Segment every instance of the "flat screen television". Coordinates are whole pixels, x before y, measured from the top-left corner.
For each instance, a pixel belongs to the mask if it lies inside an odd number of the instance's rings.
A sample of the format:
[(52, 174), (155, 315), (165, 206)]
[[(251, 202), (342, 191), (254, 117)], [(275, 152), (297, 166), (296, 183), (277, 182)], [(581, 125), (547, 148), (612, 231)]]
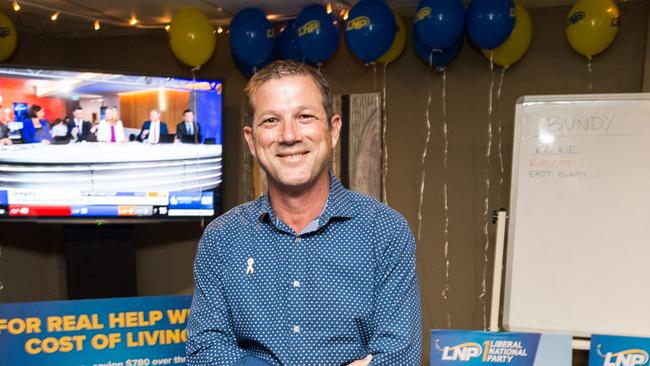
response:
[[(222, 83), (218, 80), (202, 80), (75, 71), (0, 67), (0, 121), (5, 127), (0, 138), (0, 220), (87, 222), (178, 220), (217, 216), (222, 211)], [(152, 123), (148, 134), (142, 133), (144, 124), (158, 111), (162, 123)], [(41, 122), (34, 121), (29, 117), (30, 108), (35, 105), (42, 107)], [(117, 121), (106, 119), (109, 108), (117, 112)], [(85, 124), (74, 118), (73, 114), (80, 115)]]

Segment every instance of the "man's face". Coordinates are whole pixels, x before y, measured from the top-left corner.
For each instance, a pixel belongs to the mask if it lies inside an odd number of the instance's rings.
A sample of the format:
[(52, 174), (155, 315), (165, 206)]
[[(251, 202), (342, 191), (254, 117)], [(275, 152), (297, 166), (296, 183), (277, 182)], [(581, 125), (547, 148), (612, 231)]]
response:
[(193, 122), (194, 118), (194, 113), (192, 112), (186, 112), (184, 115), (184, 121), (188, 123), (189, 123)]
[(81, 120), (83, 116), (83, 111), (81, 110), (75, 110), (74, 109), (73, 114), (74, 119)]
[(252, 99), (254, 114), (251, 127), (244, 127), (244, 135), (250, 150), (268, 175), (270, 184), (276, 184), (284, 188), (296, 188), (303, 187), (315, 181), (318, 177), (327, 172), (333, 148), (337, 144), (341, 125), (340, 115), (333, 116), (329, 127), (319, 88), (311, 77), (300, 75), (267, 81), (258, 88)]
[(155, 122), (159, 121), (160, 119), (160, 113), (159, 113), (156, 111), (151, 111), (150, 114), (150, 121)]
[(107, 109), (106, 112), (106, 119), (117, 119), (117, 111), (114, 109)]

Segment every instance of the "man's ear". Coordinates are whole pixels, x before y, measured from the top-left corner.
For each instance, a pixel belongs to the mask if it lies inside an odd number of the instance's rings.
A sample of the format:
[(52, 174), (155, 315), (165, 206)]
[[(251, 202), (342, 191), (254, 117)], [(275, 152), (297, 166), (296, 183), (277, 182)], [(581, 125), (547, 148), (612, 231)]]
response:
[(338, 114), (334, 114), (331, 119), (330, 124), (330, 129), (332, 140), (332, 146), (333, 148), (337, 146), (339, 140), (341, 127), (342, 125), (342, 120), (340, 115)]
[(255, 159), (256, 157), (254, 143), (253, 128), (250, 126), (244, 126), (243, 131), (244, 139), (245, 139), (248, 146), (250, 152)]

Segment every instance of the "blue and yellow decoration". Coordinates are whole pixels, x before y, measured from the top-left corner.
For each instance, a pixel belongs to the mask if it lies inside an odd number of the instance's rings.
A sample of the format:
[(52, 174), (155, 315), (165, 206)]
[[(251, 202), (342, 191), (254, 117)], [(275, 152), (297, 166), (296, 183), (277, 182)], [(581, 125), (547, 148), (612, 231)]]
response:
[(428, 47), (434, 49), (443, 49), (451, 47), (457, 40), (464, 31), (465, 23), (465, 10), (461, 0), (421, 0), (418, 5), (416, 12), (414, 28), (414, 34)]
[(527, 51), (532, 41), (532, 20), (526, 8), (516, 2), (516, 18), (515, 25), (512, 32), (506, 41), (496, 48), (491, 50), (482, 49), (482, 52), (489, 60), (491, 51), (492, 55), (492, 59), (495, 64), (507, 68), (521, 59)]
[(397, 32), (397, 24), (393, 13), (386, 3), (382, 0), (369, 1), (359, 1), (350, 11), (348, 20), (346, 26), (345, 38), (347, 46), (355, 56), (365, 63), (374, 62), (386, 52), (390, 49)]
[(306, 60), (320, 65), (330, 59), (338, 48), (339, 40), (339, 31), (337, 25), (324, 6), (319, 4), (312, 4), (303, 9), (296, 18), (295, 22), (295, 26), (297, 30), (297, 42)]
[(261, 10), (257, 8), (246, 8), (237, 13), (232, 21), (229, 36), (231, 51), (237, 60), (252, 68), (260, 67), (272, 56), (275, 48), (275, 31), (272, 24), (268, 21), (265, 13)]
[(567, 17), (566, 26), (566, 36), (572, 48), (577, 52), (589, 58), (602, 52), (609, 47), (616, 37), (619, 30), (619, 10), (616, 4), (613, 0), (579, 0), (571, 9)]
[(13, 23), (9, 17), (2, 13), (0, 13), (0, 61), (4, 61), (12, 55), (16, 48), (17, 44), (17, 34), (16, 29)]

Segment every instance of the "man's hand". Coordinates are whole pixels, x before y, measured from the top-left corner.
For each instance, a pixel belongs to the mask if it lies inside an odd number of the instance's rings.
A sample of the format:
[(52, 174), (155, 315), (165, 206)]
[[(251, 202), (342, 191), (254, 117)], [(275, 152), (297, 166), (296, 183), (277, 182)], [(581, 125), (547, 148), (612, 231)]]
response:
[(75, 137), (76, 137), (79, 131), (79, 128), (78, 127), (74, 127), (71, 131), (71, 135)]
[(372, 360), (372, 355), (368, 354), (370, 355), (367, 356), (363, 359), (357, 360), (347, 365), (350, 366), (368, 366)]
[(144, 137), (148, 136), (149, 132), (149, 130), (144, 130), (142, 133), (142, 138), (146, 138)]

